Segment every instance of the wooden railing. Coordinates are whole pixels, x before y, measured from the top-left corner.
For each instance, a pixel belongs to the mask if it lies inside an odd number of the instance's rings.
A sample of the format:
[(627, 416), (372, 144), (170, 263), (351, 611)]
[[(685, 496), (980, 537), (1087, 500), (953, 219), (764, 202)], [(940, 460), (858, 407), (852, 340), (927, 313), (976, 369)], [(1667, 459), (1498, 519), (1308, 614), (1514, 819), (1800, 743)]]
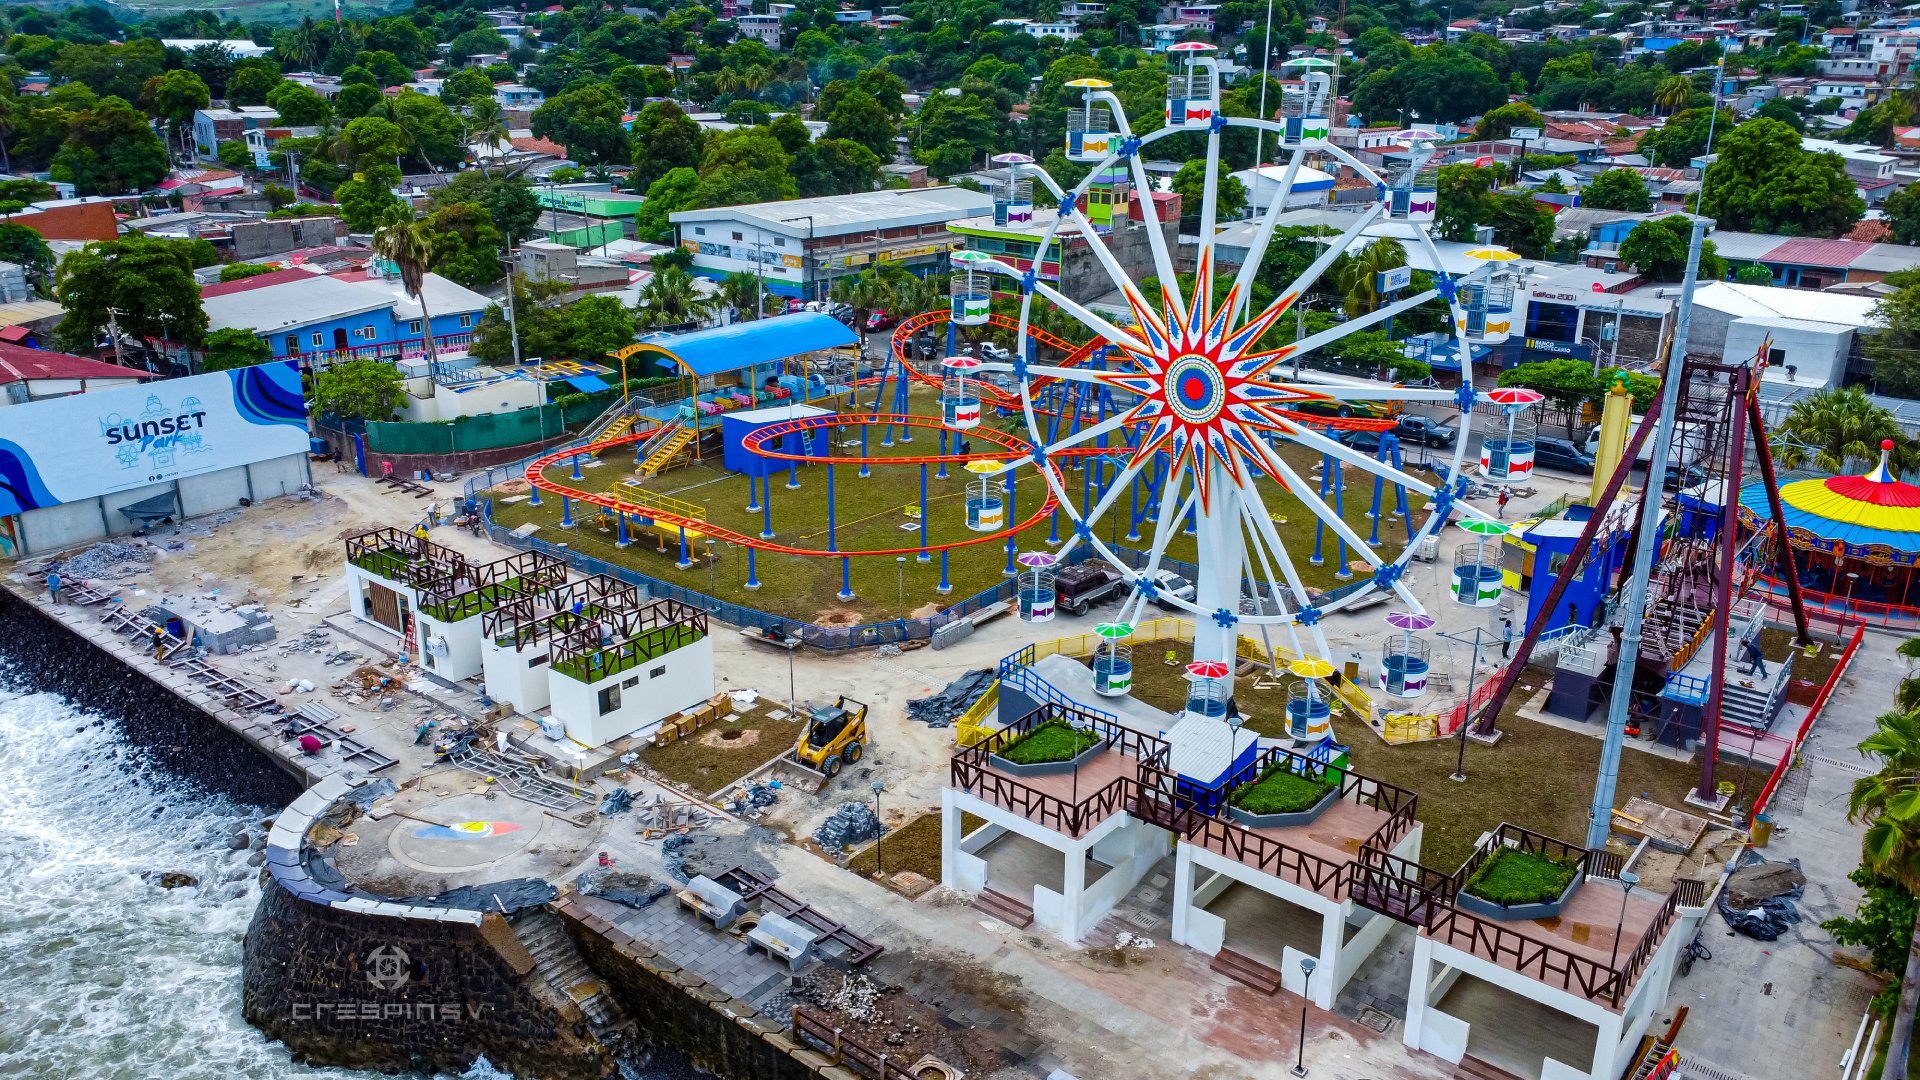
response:
[(797, 1004), (793, 1008), (791, 1024), (794, 1041), (809, 1045), (832, 1058), (833, 1063), (875, 1080), (918, 1080), (907, 1068), (918, 1059), (913, 1057), (894, 1058), (883, 1051), (875, 1050), (849, 1036), (829, 1017)]
[(1344, 898), (1347, 881), (1346, 869), (1348, 862), (1337, 862), (1307, 853), (1266, 835), (1220, 818), (1208, 818), (1204, 826), (1189, 838), (1190, 842), (1235, 860), (1248, 867), (1334, 898)]
[(422, 584), (420, 607), (423, 612), (443, 622), (459, 621), (485, 612), (518, 596), (538, 593), (564, 585), (567, 578), (566, 564), (557, 558), (529, 550), (476, 566), (463, 567)]
[(1437, 912), (1427, 931), (1429, 937), (1451, 947), (1488, 959), (1507, 969), (1593, 1000), (1615, 1001), (1621, 977), (1607, 966), (1528, 936), (1451, 905)]
[(951, 786), (1050, 829), (1076, 838), (1114, 814), (1139, 804), (1142, 786), (1138, 777), (1122, 776), (1071, 801), (1043, 792), (1019, 778), (993, 768), (990, 758), (1042, 723), (1061, 719), (1097, 733), (1107, 750), (1126, 754), (1142, 766), (1164, 772), (1170, 751), (1165, 741), (1124, 727), (1074, 707), (1047, 702), (973, 746), (956, 751), (950, 762)]

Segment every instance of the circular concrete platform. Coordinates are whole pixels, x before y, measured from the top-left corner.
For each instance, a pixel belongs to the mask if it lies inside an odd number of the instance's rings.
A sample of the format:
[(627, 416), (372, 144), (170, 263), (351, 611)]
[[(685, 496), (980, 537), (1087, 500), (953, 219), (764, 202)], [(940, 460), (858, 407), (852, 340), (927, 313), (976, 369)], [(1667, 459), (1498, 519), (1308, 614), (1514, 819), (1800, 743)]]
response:
[(515, 800), (472, 794), (434, 800), (427, 809), (411, 811), (415, 817), (399, 821), (389, 836), (388, 847), (393, 857), (404, 865), (424, 872), (451, 873), (481, 869), (517, 856), (535, 842), (547, 819), (537, 808)]

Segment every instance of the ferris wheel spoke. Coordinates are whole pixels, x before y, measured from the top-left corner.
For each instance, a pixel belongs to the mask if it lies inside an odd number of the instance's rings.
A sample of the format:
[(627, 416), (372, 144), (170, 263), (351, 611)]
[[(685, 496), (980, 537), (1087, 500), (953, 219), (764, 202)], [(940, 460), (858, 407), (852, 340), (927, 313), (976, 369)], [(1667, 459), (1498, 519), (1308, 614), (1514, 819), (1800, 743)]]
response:
[[(1246, 257), (1236, 275), (1238, 303), (1235, 318), (1243, 317), (1250, 300), (1252, 285), (1294, 182), (1305, 156), (1304, 148), (1293, 151), (1279, 188), (1264, 213)], [(1257, 182), (1260, 164), (1257, 160), (1254, 165)]]
[(1047, 298), (1050, 302), (1105, 339), (1111, 344), (1138, 355), (1151, 355), (1152, 350), (1135, 338), (1043, 282), (1036, 281), (1033, 286), (1034, 292)]
[(1385, 562), (1313, 489), (1279, 453), (1268, 446), (1264, 455), (1270, 468), (1278, 470), (1277, 478), (1287, 485), (1291, 493), (1310, 509), (1319, 519), (1349, 546), (1357, 550), (1368, 564), (1377, 567)]
[(1428, 290), (1389, 305), (1350, 319), (1296, 341), (1282, 355), (1272, 356), (1267, 365), (1278, 364), (1282, 359), (1292, 360), (1296, 362), (1319, 349), (1395, 317), (1438, 296), (1437, 290)]
[[(1047, 251), (1061, 222), (1071, 220), (1112, 283), (1126, 297), (1144, 301), (1137, 286), (1107, 245), (1104, 238), (1093, 225), (1083, 208), (1084, 198), (1093, 178), (1111, 167), (1106, 161), (1090, 171), (1088, 176), (1072, 189), (1072, 202), (1067, 202), (1067, 192), (1048, 174), (1036, 168), (1035, 173), (1047, 190), (1069, 210), (1058, 215), (1036, 252)], [(1164, 238), (1159, 231), (1157, 215), (1152, 214), (1151, 197), (1143, 200), (1155, 265), (1163, 281), (1169, 281), (1172, 263), (1165, 250)], [(1113, 115), (1121, 116), (1116, 100)], [(1141, 188), (1149, 193), (1152, 188)]]
[[(1247, 500), (1243, 502), (1242, 511), (1252, 531), (1262, 539), (1265, 548), (1278, 564), (1283, 579), (1296, 599), (1296, 608), (1308, 604), (1309, 592), (1275, 527), (1272, 516), (1256, 486), (1249, 485)], [(1322, 656), (1331, 656), (1323, 632), (1317, 623), (1309, 626), (1309, 634)], [(1298, 617), (1289, 620), (1290, 625), (1297, 625)], [(1294, 639), (1297, 651), (1299, 643), (1296, 631)]]
[(1345, 463), (1361, 469), (1391, 483), (1399, 484), (1428, 496), (1434, 495), (1438, 490), (1436, 486), (1401, 471), (1388, 464), (1358, 452), (1335, 439), (1329, 438), (1305, 424), (1288, 420), (1280, 434), (1306, 448), (1321, 452)]
[[(1368, 385), (1351, 385), (1310, 381), (1302, 376), (1282, 381), (1259, 381), (1258, 386), (1296, 392), (1325, 400), (1352, 401), (1417, 401), (1454, 402), (1458, 396), (1457, 391), (1438, 388)], [(1282, 396), (1269, 399), (1257, 399), (1260, 404), (1287, 409), (1292, 403)], [(1321, 374), (1310, 371), (1301, 375)]]

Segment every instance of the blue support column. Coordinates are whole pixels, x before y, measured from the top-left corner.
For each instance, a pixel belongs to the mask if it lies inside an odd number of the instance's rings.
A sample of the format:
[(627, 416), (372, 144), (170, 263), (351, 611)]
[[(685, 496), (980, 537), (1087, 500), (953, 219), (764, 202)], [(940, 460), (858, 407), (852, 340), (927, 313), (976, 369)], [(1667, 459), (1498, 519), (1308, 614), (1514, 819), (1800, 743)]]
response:
[(539, 506), (543, 505), (540, 495), (540, 489), (536, 486), (531, 486), (531, 496), (529, 502), (529, 506)]
[(627, 517), (623, 511), (616, 512), (618, 536), (617, 546), (624, 548), (631, 543), (627, 526)]
[(747, 579), (743, 586), (750, 590), (757, 590), (762, 584), (757, 577), (756, 558), (756, 549), (752, 547), (747, 547)]
[[(893, 366), (894, 360), (889, 353), (889, 358), (883, 368), (879, 384), (877, 388), (874, 401), (873, 412), (878, 413), (882, 411), (882, 401), (885, 396), (887, 377)], [(892, 424), (884, 425), (881, 445), (889, 447), (893, 444), (893, 437)], [(895, 379), (904, 379), (904, 373), (900, 373)]]
[[(1337, 459), (1330, 459), (1323, 473), (1323, 479), (1330, 475), (1333, 493), (1333, 506), (1336, 516), (1344, 522), (1344, 491), (1346, 484), (1341, 464)], [(1336, 549), (1338, 561), (1335, 577), (1344, 580), (1352, 576), (1347, 567), (1349, 560), (1349, 554), (1343, 538), (1336, 537)]]
[(836, 526), (834, 490), (835, 485), (834, 481), (835, 467), (830, 463), (826, 465), (828, 501), (827, 505), (828, 521), (828, 551), (836, 551)]
[(1139, 503), (1140, 480), (1138, 472), (1131, 483), (1131, 506), (1129, 520), (1129, 528), (1125, 539), (1131, 542), (1137, 542), (1141, 539), (1138, 528), (1140, 514)]
[(584, 478), (581, 471), (581, 454), (575, 453), (572, 457), (572, 472), (571, 479), (576, 480), (580, 480)]
[(868, 459), (869, 455), (868, 438), (869, 425), (862, 423), (860, 427), (861, 437), (861, 453), (862, 459), (858, 476), (863, 479), (871, 476)]
[(749, 502), (744, 511), (751, 513), (760, 511), (759, 484), (765, 482), (765, 474), (757, 479), (752, 473), (748, 473), (749, 485)]
[(563, 516), (560, 523), (562, 527), (566, 527), (571, 528), (574, 524), (571, 517), (570, 500), (567, 496), (562, 496)]
[(1060, 512), (1057, 505), (1049, 515), (1049, 521), (1050, 529), (1048, 538), (1046, 542), (1050, 545), (1056, 545), (1060, 542), (1058, 532), (1058, 523)]
[(679, 559), (676, 565), (680, 569), (687, 569), (692, 566), (685, 526), (683, 524), (678, 528), (680, 551)]
[[(786, 486), (790, 489), (797, 489), (801, 486), (797, 478), (797, 469), (798, 461), (789, 459), (789, 480)], [(804, 445), (804, 436), (803, 443), (802, 452), (806, 452)]]
[(917, 557), (918, 561), (929, 561), (931, 557), (928, 547), (928, 536), (930, 525), (928, 490), (928, 477), (927, 464), (921, 463), (920, 470), (921, 513), (920, 518), (920, 551)]
[(770, 474), (762, 478), (763, 492), (762, 502), (763, 518), (763, 530), (761, 534), (761, 539), (773, 539), (775, 534), (771, 518), (771, 491), (770, 480)]
[[(1309, 560), (1310, 564), (1316, 566), (1324, 565), (1323, 540), (1325, 529), (1324, 522), (1316, 514), (1314, 550)], [(1329, 477), (1332, 471), (1331, 457), (1323, 454), (1322, 474), (1319, 486), (1319, 495), (1324, 503), (1328, 491)]]
[[(940, 455), (943, 457), (949, 453), (948, 446), (948, 432), (943, 428), (939, 432)], [(937, 476), (935, 477), (943, 480), (948, 478), (947, 469), (947, 464), (944, 460), (939, 462)]]
[[(901, 376), (896, 382), (895, 399), (893, 410), (897, 415), (906, 415), (908, 411), (908, 404), (909, 380), (903, 364)], [(913, 441), (912, 428), (903, 423), (900, 427), (899, 443), (909, 443)]]
[(837, 597), (843, 601), (854, 599), (855, 595), (851, 588), (850, 577), (850, 557), (843, 556), (843, 586)]
[[(1010, 529), (1017, 523), (1015, 470), (1009, 469), (1004, 475), (1007, 504), (1007, 525)], [(1003, 573), (1010, 576), (1017, 573), (1015, 560), (1018, 548), (1017, 542), (1018, 538), (1017, 533), (1009, 533), (1006, 543), (1007, 562)]]
[(940, 553), (941, 575), (936, 591), (941, 594), (949, 594), (952, 590), (949, 578), (949, 559), (950, 549), (943, 548)]

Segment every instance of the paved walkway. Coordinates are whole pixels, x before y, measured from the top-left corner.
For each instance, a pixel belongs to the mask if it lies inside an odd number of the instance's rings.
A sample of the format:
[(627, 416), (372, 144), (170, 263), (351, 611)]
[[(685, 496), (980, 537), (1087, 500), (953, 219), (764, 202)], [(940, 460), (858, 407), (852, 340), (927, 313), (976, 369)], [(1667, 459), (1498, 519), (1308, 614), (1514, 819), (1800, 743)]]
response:
[(1769, 860), (1798, 859), (1809, 881), (1799, 907), (1803, 920), (1777, 942), (1762, 942), (1731, 932), (1718, 914), (1710, 915), (1701, 937), (1714, 959), (1697, 963), (1690, 976), (1677, 980), (1661, 1021), (1683, 1004), (1691, 1012), (1677, 1044), (1682, 1052), (1734, 1078), (1821, 1077), (1838, 1075), (1837, 1063), (1850, 1045), (1867, 1002), (1880, 985), (1873, 976), (1832, 962), (1837, 946), (1819, 922), (1854, 912), (1862, 894), (1846, 877), (1858, 864), (1861, 828), (1847, 821), (1846, 808), (1850, 785), (1870, 768), (1854, 747), (1874, 726), (1874, 717), (1890, 709), (1897, 678), (1906, 665), (1894, 652), (1900, 637), (1869, 632), (1840, 687), (1829, 702), (1803, 750), (1802, 764), (1791, 771), (1774, 799), (1775, 839), (1760, 853)]

